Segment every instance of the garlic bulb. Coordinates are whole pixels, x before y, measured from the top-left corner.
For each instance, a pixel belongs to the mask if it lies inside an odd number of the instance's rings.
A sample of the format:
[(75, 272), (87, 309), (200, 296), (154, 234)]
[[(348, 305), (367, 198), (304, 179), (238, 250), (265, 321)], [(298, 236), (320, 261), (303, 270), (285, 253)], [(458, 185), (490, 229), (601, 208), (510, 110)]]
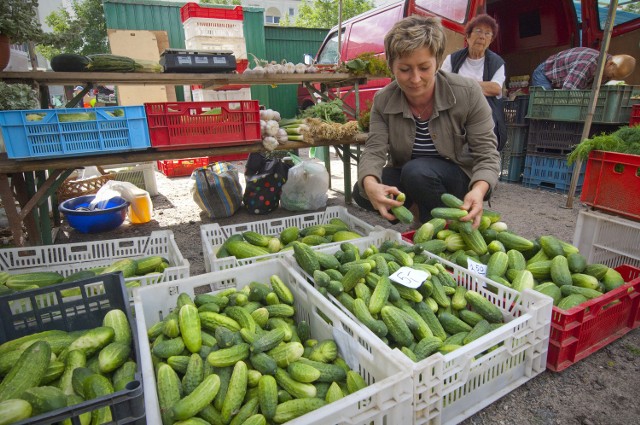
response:
[(288, 140), (288, 135), (285, 129), (281, 128), (279, 128), (277, 133), (275, 137), (278, 142), (282, 144), (282, 143), (286, 143)]
[(303, 63), (299, 63), (295, 65), (294, 68), (295, 73), (301, 74), (305, 73), (307, 69), (307, 65)]
[(279, 144), (277, 140), (274, 137), (268, 136), (263, 139), (262, 143), (265, 148), (269, 151), (273, 151), (277, 148)]
[(278, 132), (279, 126), (278, 122), (274, 120), (268, 120), (266, 123), (265, 130), (265, 134), (269, 136), (276, 136)]

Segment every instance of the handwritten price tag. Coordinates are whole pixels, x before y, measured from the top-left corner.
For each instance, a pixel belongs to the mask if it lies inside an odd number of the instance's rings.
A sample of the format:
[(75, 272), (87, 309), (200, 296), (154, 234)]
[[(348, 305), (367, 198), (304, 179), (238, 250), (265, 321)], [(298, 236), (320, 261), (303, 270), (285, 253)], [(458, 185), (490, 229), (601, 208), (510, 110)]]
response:
[(418, 270), (407, 267), (400, 267), (396, 272), (389, 276), (390, 280), (402, 285), (410, 288), (415, 289), (421, 286), (425, 281), (431, 277), (430, 273), (426, 271)]
[(467, 269), (478, 274), (482, 276), (486, 276), (487, 267), (485, 264), (479, 263), (475, 261), (468, 257), (467, 259), (467, 263), (468, 263)]

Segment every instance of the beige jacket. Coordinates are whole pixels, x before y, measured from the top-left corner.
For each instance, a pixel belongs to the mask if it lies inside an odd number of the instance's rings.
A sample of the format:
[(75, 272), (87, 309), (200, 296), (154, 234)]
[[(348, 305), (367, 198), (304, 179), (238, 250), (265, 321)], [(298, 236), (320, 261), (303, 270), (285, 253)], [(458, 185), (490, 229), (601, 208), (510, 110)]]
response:
[[(430, 133), (435, 147), (441, 156), (454, 162), (470, 177), (470, 189), (476, 181), (485, 180), (493, 190), (497, 182), (500, 168), (500, 156), (497, 150), (497, 141), (493, 130), (494, 124), (490, 108), (478, 84), (474, 81), (456, 74), (440, 71), (436, 75), (433, 112), (429, 124)], [(400, 167), (411, 159), (412, 148), (414, 143), (416, 126), (406, 98), (396, 82), (393, 81), (375, 95), (370, 117), (370, 127), (367, 140), (359, 161), (358, 172), (358, 181), (362, 195), (366, 196), (362, 184), (364, 177), (371, 175), (381, 181), (382, 167)]]

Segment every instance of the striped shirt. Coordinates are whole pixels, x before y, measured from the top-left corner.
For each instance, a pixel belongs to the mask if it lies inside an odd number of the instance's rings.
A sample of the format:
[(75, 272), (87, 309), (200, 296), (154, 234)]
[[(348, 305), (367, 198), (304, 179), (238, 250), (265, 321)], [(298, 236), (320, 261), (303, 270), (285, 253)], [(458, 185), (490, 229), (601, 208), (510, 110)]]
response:
[(411, 157), (414, 159), (420, 157), (427, 157), (440, 156), (435, 147), (429, 131), (429, 120), (419, 121), (416, 117), (416, 136), (413, 147)]

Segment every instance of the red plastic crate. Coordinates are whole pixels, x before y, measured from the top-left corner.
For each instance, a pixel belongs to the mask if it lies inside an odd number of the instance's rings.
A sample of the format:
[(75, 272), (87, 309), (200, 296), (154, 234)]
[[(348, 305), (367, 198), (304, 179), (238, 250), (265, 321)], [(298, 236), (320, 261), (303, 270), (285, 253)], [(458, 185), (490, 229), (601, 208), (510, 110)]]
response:
[(218, 19), (239, 20), (243, 20), (243, 10), (242, 6), (235, 6), (233, 9), (217, 7), (204, 7), (200, 6), (196, 3), (187, 3), (180, 8), (181, 20), (183, 22), (190, 18), (203, 18)]
[(640, 103), (632, 105), (632, 110), (630, 119), (629, 124), (629, 126), (634, 126), (640, 124)]
[(640, 155), (635, 155), (602, 151), (591, 151), (588, 158), (581, 196), (581, 201), (597, 209), (605, 210), (635, 220), (640, 220)]
[(625, 264), (615, 268), (628, 283), (599, 297), (568, 310), (561, 310), (553, 306), (547, 362), (547, 368), (553, 371), (558, 372), (563, 370), (607, 345), (640, 325), (640, 269)]
[(173, 160), (157, 160), (158, 170), (168, 177), (174, 177), (189, 176), (194, 169), (205, 166), (209, 164), (208, 157), (200, 157), (196, 158), (189, 158)]
[[(242, 145), (246, 144), (259, 143), (261, 139), (260, 128), (259, 101), (248, 100), (246, 101), (218, 101), (145, 103), (145, 107), (151, 142), (151, 146), (160, 149), (179, 149), (189, 147), (208, 147)], [(219, 108), (219, 113), (211, 114), (203, 113)]]
[(236, 161), (247, 160), (248, 154), (246, 153), (236, 153), (238, 154), (233, 154), (214, 156), (181, 159), (175, 160), (158, 160), (157, 162), (158, 170), (168, 177), (173, 177), (190, 176), (193, 170), (197, 168), (202, 167), (215, 162), (232, 161)]

